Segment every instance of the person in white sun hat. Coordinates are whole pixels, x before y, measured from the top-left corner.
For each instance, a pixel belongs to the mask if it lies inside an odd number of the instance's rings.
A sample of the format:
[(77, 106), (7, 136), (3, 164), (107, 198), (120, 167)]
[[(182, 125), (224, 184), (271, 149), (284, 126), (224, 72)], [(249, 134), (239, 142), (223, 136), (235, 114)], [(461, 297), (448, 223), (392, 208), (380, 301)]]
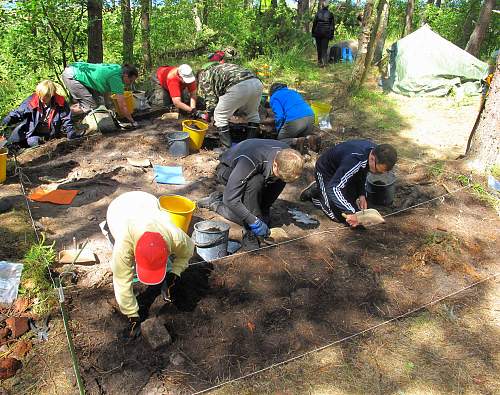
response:
[(178, 109), (197, 117), (196, 102), (197, 104), (197, 97), (196, 93), (197, 89), (196, 80), (192, 68), (187, 64), (183, 64), (179, 66), (160, 66), (154, 71), (152, 76), (153, 88), (153, 94), (151, 98), (151, 104), (165, 107), (173, 105)]

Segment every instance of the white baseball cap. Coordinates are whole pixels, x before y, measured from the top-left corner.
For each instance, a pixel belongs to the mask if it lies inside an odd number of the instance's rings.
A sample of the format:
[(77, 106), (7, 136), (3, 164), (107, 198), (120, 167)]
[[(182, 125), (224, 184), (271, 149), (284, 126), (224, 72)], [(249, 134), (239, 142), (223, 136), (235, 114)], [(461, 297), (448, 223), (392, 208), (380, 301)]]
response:
[(188, 65), (187, 64), (183, 64), (178, 67), (178, 73), (184, 83), (188, 84), (194, 82), (195, 80), (195, 76), (194, 76), (192, 68)]

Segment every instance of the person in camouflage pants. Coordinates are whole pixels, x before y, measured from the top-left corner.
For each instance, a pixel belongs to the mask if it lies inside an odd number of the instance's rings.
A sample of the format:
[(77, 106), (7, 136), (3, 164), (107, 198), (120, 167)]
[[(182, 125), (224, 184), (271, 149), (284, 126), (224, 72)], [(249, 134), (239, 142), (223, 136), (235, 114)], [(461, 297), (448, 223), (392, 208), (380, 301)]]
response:
[(229, 131), (229, 118), (238, 110), (246, 115), (248, 124), (247, 129), (247, 138), (256, 138), (259, 134), (260, 117), (258, 111), (263, 89), (263, 84), (254, 73), (238, 65), (227, 63), (223, 63), (198, 72), (198, 95), (204, 99), (206, 104), (206, 110), (210, 112), (214, 111), (214, 122), (218, 132), (221, 144), (227, 148), (231, 147), (231, 137)]

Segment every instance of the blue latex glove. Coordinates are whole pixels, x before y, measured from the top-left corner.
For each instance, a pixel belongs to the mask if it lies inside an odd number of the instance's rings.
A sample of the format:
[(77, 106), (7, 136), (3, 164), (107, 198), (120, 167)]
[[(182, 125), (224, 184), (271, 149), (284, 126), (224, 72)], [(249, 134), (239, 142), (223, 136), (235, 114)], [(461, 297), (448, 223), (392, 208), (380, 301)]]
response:
[(253, 223), (249, 225), (249, 226), (252, 232), (257, 236), (263, 237), (267, 237), (268, 236), (270, 232), (268, 227), (266, 223), (259, 219), (258, 219)]

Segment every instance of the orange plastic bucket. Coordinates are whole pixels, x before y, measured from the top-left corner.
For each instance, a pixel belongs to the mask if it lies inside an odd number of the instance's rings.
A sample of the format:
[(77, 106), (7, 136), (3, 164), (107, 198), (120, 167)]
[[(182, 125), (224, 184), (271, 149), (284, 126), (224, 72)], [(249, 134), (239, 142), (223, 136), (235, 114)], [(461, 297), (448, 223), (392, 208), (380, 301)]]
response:
[(196, 151), (200, 149), (202, 145), (204, 140), (205, 134), (208, 128), (208, 124), (202, 121), (196, 120), (186, 120), (182, 122), (182, 131), (189, 133), (189, 148), (194, 151)]
[[(130, 114), (132, 114), (135, 108), (135, 102), (133, 94), (131, 91), (124, 91), (124, 94), (123, 94), (127, 108)], [(116, 94), (112, 94), (111, 96), (114, 106), (116, 110), (119, 115), (123, 116), (123, 115), (120, 110), (116, 96), (118, 96)]]
[(0, 183), (1, 183), (5, 182), (6, 178), (7, 158), (8, 151), (6, 148), (2, 148), (1, 150), (0, 148)]
[(174, 224), (185, 232), (187, 233), (191, 220), (193, 212), (196, 207), (196, 203), (185, 197), (178, 195), (167, 195), (159, 197), (159, 204), (161, 209), (169, 213), (171, 219)]

